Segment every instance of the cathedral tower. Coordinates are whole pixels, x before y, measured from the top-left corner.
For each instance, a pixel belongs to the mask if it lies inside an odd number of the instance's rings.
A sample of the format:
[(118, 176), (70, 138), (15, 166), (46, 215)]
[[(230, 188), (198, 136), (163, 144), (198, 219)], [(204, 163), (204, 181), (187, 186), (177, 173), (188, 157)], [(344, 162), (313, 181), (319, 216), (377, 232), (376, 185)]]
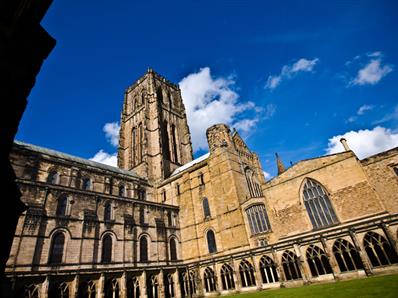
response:
[(118, 167), (127, 170), (134, 170), (137, 174), (154, 182), (167, 178), (178, 167), (192, 160), (192, 148), (190, 134), (186, 114), (179, 87), (157, 74), (149, 68), (146, 74), (126, 90), (121, 118), (121, 127), (119, 135)]

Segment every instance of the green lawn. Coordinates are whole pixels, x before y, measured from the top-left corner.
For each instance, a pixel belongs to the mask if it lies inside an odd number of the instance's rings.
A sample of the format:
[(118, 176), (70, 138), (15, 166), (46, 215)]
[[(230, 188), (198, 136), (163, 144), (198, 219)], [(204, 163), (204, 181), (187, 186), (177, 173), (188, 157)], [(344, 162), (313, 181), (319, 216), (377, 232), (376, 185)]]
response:
[(379, 276), (347, 281), (338, 281), (333, 283), (312, 285), (304, 286), (295, 288), (273, 289), (256, 292), (232, 295), (226, 297), (245, 298), (266, 298), (268, 297), (277, 298), (322, 297), (322, 298), (327, 297), (333, 298), (346, 297), (354, 298), (359, 297), (375, 297), (384, 298), (391, 297), (398, 298), (398, 275), (389, 275), (385, 276)]

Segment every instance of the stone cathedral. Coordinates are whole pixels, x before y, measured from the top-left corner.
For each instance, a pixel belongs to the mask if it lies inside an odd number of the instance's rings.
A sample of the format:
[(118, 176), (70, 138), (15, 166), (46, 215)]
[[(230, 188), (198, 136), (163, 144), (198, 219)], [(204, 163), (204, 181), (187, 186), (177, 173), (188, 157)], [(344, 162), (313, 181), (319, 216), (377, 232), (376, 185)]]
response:
[(16, 141), (10, 157), (27, 210), (20, 217), (5, 273), (13, 285), (13, 297), (71, 297), (175, 298), (213, 296), (281, 287), (290, 287), (398, 272), (398, 147), (360, 161), (343, 138), (344, 152), (300, 161), (286, 168), (277, 156), (278, 175), (266, 182), (257, 154), (249, 149), (239, 134), (223, 124), (214, 125), (206, 130), (209, 152), (193, 161), (191, 140), (184, 104), (179, 87), (149, 69), (146, 74), (125, 91), (121, 120), (117, 168), (76, 157), (52, 150)]

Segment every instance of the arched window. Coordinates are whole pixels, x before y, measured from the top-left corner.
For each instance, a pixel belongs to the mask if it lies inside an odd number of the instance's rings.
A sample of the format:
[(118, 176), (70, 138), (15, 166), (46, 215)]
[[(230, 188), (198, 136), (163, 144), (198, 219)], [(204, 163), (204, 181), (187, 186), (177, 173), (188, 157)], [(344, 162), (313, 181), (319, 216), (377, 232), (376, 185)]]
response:
[(57, 297), (62, 298), (69, 298), (69, 287), (67, 283), (63, 282), (61, 283), (60, 283), (57, 290), (58, 294), (59, 295), (56, 295)]
[(56, 213), (56, 216), (66, 216), (67, 214), (68, 201), (68, 197), (65, 195), (63, 195), (58, 198)]
[(174, 284), (174, 280), (172, 274), (167, 274), (167, 278), (165, 280), (165, 289), (166, 289), (165, 293), (166, 298), (173, 298), (175, 297)]
[(38, 298), (40, 297), (39, 293), (39, 289), (40, 289), (39, 285), (31, 284), (29, 286), (25, 286), (24, 290), (23, 295), (24, 298)]
[(123, 184), (120, 184), (119, 187), (119, 196), (121, 197), (125, 197), (126, 194), (125, 187)]
[(242, 260), (239, 266), (240, 275), (242, 283), (242, 287), (248, 287), (255, 286), (256, 284), (255, 276), (254, 273), (254, 269), (251, 263), (246, 260)]
[(260, 184), (254, 172), (248, 166), (245, 170), (245, 174), (249, 190), (250, 196), (253, 197), (259, 197), (263, 196), (263, 195)]
[(367, 232), (364, 238), (364, 246), (367, 254), (371, 262), (374, 267), (393, 264), (398, 263), (398, 256), (394, 249), (386, 239), (381, 235), (377, 233), (373, 232)]
[(51, 170), (49, 174), (48, 173), (47, 182), (53, 184), (57, 184), (58, 182), (58, 172), (54, 170)]
[(291, 251), (285, 251), (283, 254), (282, 259), (282, 263), (285, 275), (287, 280), (292, 280), (301, 279), (302, 277), (301, 272), (299, 266), (299, 261), (297, 256)]
[(209, 230), (206, 235), (207, 237), (208, 247), (209, 253), (216, 253), (217, 251), (215, 236), (214, 232), (211, 230)]
[(140, 238), (140, 261), (143, 262), (147, 262), (148, 260), (148, 240), (146, 236), (144, 236)]
[(226, 290), (235, 289), (235, 285), (232, 268), (228, 264), (224, 264), (221, 268), (221, 272), (220, 270), (221, 275), (221, 279), (223, 290)]
[(107, 201), (104, 206), (104, 219), (105, 223), (107, 221), (111, 221), (112, 219), (112, 206), (110, 202), (108, 201)]
[(163, 122), (162, 131), (162, 136), (163, 154), (163, 158), (167, 160), (170, 160), (171, 155), (170, 152), (169, 133), (168, 123), (165, 119)]
[(64, 233), (60, 232), (56, 232), (53, 236), (50, 251), (49, 263), (52, 264), (60, 264), (62, 263), (64, 247), (65, 240), (65, 236)]
[(168, 98), (169, 108), (172, 109), (172, 97), (170, 92), (168, 92)]
[(183, 279), (183, 291), (184, 297), (193, 296), (195, 293), (196, 295), (196, 290), (195, 275), (193, 271), (189, 271), (189, 275), (188, 272), (184, 272), (182, 275)]
[(204, 198), (202, 202), (203, 208), (204, 218), (210, 218), (211, 216), (211, 215), (208, 199), (206, 198)]
[(133, 276), (128, 282), (127, 286), (128, 296), (128, 297), (135, 298), (139, 298), (140, 296), (139, 278), (138, 278), (135, 276)]
[(207, 267), (204, 272), (204, 279), (205, 289), (207, 293), (216, 291), (216, 284), (214, 272), (210, 267)]
[(307, 261), (308, 263), (313, 277), (316, 277), (320, 275), (330, 274), (332, 273), (332, 269), (330, 265), (329, 261), (324, 251), (320, 248), (312, 245), (308, 247), (306, 254)]
[(250, 207), (246, 209), (246, 212), (252, 235), (265, 232), (270, 230), (271, 229), (268, 217), (266, 211), (265, 206), (262, 204), (258, 204)]
[(83, 178), (82, 185), (82, 189), (85, 190), (90, 190), (91, 188), (91, 182), (90, 178), (89, 178), (85, 177), (87, 178)]
[(333, 248), (333, 253), (335, 257), (341, 272), (351, 271), (356, 270), (362, 269), (363, 265), (358, 252), (351, 243), (343, 239), (339, 239), (334, 242)]
[(103, 238), (102, 243), (102, 263), (110, 263), (112, 260), (112, 238), (110, 234), (106, 234)]
[(260, 260), (260, 273), (261, 271), (262, 279), (263, 283), (273, 283), (278, 281), (279, 280), (277, 272), (276, 267), (273, 260), (269, 257), (267, 256), (263, 256)]
[(158, 282), (157, 277), (156, 275), (150, 275), (148, 279), (147, 286), (147, 294), (148, 298), (158, 298), (158, 292), (159, 286)]
[(172, 146), (173, 152), (174, 162), (178, 164), (179, 163), (178, 156), (177, 138), (176, 133), (176, 128), (174, 124), (171, 125), (171, 130)]
[(132, 130), (132, 142), (131, 159), (132, 167), (134, 167), (138, 164), (137, 161), (137, 147), (136, 149), (137, 143), (137, 129), (134, 127)]
[(139, 123), (138, 128), (138, 144), (137, 148), (138, 152), (138, 164), (142, 162), (143, 152), (143, 138), (144, 140), (143, 131), (143, 127), (142, 123)]
[(159, 103), (162, 103), (163, 101), (163, 96), (162, 89), (160, 88), (158, 88), (156, 93), (157, 97)]
[(87, 281), (80, 284), (79, 289), (79, 297), (86, 298), (95, 298), (96, 296), (96, 283), (91, 280), (89, 281)]
[(312, 224), (314, 228), (319, 228), (329, 226), (338, 222), (337, 218), (334, 211), (327, 193), (323, 186), (317, 182), (311, 179), (307, 179), (304, 185), (303, 191), (304, 203)]
[(176, 261), (177, 259), (177, 247), (175, 238), (171, 238), (170, 241), (170, 257), (171, 261)]
[(111, 279), (108, 279), (105, 284), (104, 287), (104, 298), (119, 298), (120, 296), (120, 288), (118, 280), (115, 278)]

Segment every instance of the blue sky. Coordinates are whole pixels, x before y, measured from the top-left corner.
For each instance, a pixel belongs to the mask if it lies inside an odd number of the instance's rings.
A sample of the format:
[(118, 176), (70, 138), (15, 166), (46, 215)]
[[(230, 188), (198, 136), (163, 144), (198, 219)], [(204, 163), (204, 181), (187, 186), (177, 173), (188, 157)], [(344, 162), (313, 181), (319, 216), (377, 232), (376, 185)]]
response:
[(337, 139), (344, 135), (358, 156), (363, 157), (398, 145), (398, 41), (398, 1), (272, 1), (213, 1), (55, 1), (41, 24), (57, 41), (57, 45), (44, 64), (29, 98), (28, 107), (20, 124), (16, 139), (86, 158), (92, 158), (100, 151), (105, 161), (114, 158), (115, 147), (110, 140), (118, 126), (105, 123), (119, 122), (124, 90), (150, 67), (172, 81), (181, 85), (193, 132), (196, 157), (206, 152), (204, 134), (205, 127), (219, 121), (226, 122), (240, 131), (253, 151), (258, 152), (265, 172), (275, 175), (274, 153), (278, 152), (285, 164), (341, 150)]

